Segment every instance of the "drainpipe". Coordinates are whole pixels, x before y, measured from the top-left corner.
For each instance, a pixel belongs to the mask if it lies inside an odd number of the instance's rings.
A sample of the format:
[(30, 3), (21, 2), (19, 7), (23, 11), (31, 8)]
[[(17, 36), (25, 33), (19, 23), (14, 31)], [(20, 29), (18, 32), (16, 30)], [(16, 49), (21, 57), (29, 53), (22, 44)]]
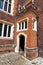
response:
[(38, 37), (38, 24), (39, 20), (38, 22), (39, 18), (40, 17), (36, 16), (37, 22), (37, 42), (38, 54), (39, 57), (39, 48)]

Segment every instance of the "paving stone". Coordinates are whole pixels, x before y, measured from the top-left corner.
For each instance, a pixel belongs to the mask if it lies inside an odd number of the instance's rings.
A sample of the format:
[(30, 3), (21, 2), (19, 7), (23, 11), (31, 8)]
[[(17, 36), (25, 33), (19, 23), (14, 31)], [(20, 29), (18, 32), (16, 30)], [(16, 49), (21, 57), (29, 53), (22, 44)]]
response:
[(43, 58), (39, 57), (34, 59), (31, 61), (32, 64), (37, 65), (43, 65)]
[(18, 54), (13, 52), (9, 53), (5, 54), (7, 53), (0, 55), (0, 65), (30, 65), (32, 63), (28, 62), (27, 61), (25, 58)]
[(25, 57), (13, 52), (9, 52), (11, 53), (7, 53), (0, 55), (0, 65), (43, 65), (43, 58), (39, 57), (32, 60), (31, 61), (25, 58)]

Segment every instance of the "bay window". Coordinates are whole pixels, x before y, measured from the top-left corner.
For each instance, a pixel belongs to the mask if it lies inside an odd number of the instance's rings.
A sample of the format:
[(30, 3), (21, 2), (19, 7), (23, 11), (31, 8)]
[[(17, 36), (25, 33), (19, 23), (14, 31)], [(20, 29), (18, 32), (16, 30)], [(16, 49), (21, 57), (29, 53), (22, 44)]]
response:
[(27, 28), (28, 23), (27, 25), (27, 19), (22, 21), (18, 23), (17, 24), (17, 30), (20, 31), (28, 29)]
[(37, 31), (37, 21), (38, 20), (34, 19), (32, 21), (32, 29), (35, 31)]

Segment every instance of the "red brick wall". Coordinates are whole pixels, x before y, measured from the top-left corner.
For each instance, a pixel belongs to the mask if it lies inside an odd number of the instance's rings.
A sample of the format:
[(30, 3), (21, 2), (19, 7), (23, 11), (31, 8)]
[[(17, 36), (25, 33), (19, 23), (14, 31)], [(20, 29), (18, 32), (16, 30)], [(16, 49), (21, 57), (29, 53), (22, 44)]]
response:
[(43, 56), (43, 0), (35, 0), (35, 2), (34, 6), (38, 7), (37, 8), (37, 12), (39, 13), (37, 13), (39, 18), (38, 19), (38, 42), (39, 54), (41, 56)]
[[(18, 34), (23, 32), (24, 33), (27, 35), (27, 39), (26, 43), (27, 47), (37, 47), (37, 33), (36, 32), (32, 30), (32, 17), (36, 18), (36, 15), (34, 13), (30, 12), (26, 13), (24, 15), (17, 18), (16, 18), (15, 22), (15, 26), (14, 37), (14, 43), (17, 43), (17, 36)], [(17, 32), (17, 23), (20, 22), (21, 22), (24, 18), (25, 21), (25, 18), (29, 18), (28, 25), (28, 30), (24, 31)], [(21, 20), (21, 21), (20, 21), (20, 20)]]
[[(16, 30), (14, 31), (14, 44), (16, 44), (17, 45), (17, 36), (18, 34), (23, 33), (27, 36), (27, 39), (26, 39), (26, 48), (30, 48), (31, 49), (31, 48), (36, 48), (37, 47), (37, 32), (32, 30), (32, 17), (36, 18), (36, 15), (33, 12), (30, 11), (25, 13), (26, 13), (20, 16), (19, 16), (15, 19), (15, 28), (14, 29)], [(17, 31), (17, 23), (18, 23), (26, 19), (26, 18), (29, 18), (29, 20), (28, 20), (28, 29), (24, 31), (21, 31), (19, 32), (19, 31)], [(31, 51), (31, 50), (26, 51), (27, 52), (27, 56), (30, 56), (31, 57), (31, 55), (33, 54), (33, 57), (35, 57), (39, 54), (36, 53), (37, 52), (37, 49), (36, 50), (33, 50)], [(35, 52), (36, 51), (36, 52)], [(32, 52), (33, 52), (33, 53)]]
[(19, 0), (14, 0), (14, 12), (13, 13), (15, 17), (17, 13), (18, 1)]
[[(14, 16), (12, 16), (0, 11), (0, 18), (1, 20), (5, 20), (5, 21), (14, 23), (15, 27), (14, 28), (14, 40), (12, 40), (12, 42), (14, 41), (14, 44), (17, 44), (17, 37), (16, 37), (18, 33), (19, 35), (19, 32), (17, 32), (17, 24), (16, 23), (21, 20), (27, 17), (29, 18), (28, 26), (28, 30), (27, 31), (23, 31), (23, 33), (25, 33), (28, 37), (27, 36), (26, 46), (31, 48), (32, 47), (37, 47), (37, 39), (36, 41), (37, 37), (37, 33), (32, 30), (32, 22), (31, 18), (34, 17), (36, 18), (36, 15), (32, 12), (30, 11), (29, 13), (27, 9), (27, 12), (24, 14), (20, 14), (22, 15), (15, 18), (16, 14), (17, 14), (17, 10), (18, 4), (19, 3), (18, 0), (15, 0), (14, 5)], [(42, 55), (43, 51), (43, 0), (34, 0), (34, 2), (33, 6), (37, 8), (36, 9), (38, 13), (37, 14), (39, 18), (38, 21), (38, 47), (40, 47), (39, 51), (43, 57), (43, 53)], [(9, 40), (5, 40), (1, 39), (3, 40), (0, 39), (0, 44), (7, 44), (11, 43), (11, 41)], [(26, 2), (27, 2), (28, 1), (26, 1)], [(24, 1), (25, 1), (25, 0), (24, 0)]]
[[(26, 43), (27, 43), (27, 46), (29, 46), (29, 47), (33, 46), (34, 47), (38, 45), (38, 48), (39, 48), (39, 54), (41, 54), (43, 56), (43, 51), (42, 50), (43, 50), (43, 33), (42, 32), (43, 32), (43, 0), (34, 0), (34, 4), (33, 5), (36, 8), (37, 14), (39, 18), (38, 18), (38, 32), (36, 33), (36, 32), (34, 32), (31, 30), (31, 22), (29, 22), (29, 29), (28, 32), (27, 31), (23, 31), (24, 33), (28, 35), (27, 41), (28, 40)], [(25, 17), (28, 17), (29, 15), (27, 15), (27, 12), (25, 13), (25, 15), (21, 16), (18, 19), (14, 20), (17, 21), (15, 22), (15, 29), (18, 30), (16, 29), (16, 22), (18, 22), (19, 20), (24, 19)], [(17, 39), (16, 36), (18, 33), (15, 32), (15, 40), (14, 40), (14, 43), (16, 43), (17, 44), (17, 40), (16, 40)], [(38, 38), (37, 41), (35, 40), (37, 38), (37, 35), (38, 35)], [(32, 44), (29, 44), (29, 42)], [(31, 31), (30, 33), (29, 31)], [(37, 41), (39, 42), (37, 43)], [(30, 16), (31, 16), (31, 13)], [(35, 45), (34, 42), (35, 42)], [(34, 38), (34, 37), (36, 37)], [(28, 42), (28, 41), (30, 41)], [(26, 2), (27, 2), (27, 1)], [(29, 14), (29, 13), (28, 13)], [(31, 35), (31, 36), (30, 36)], [(30, 37), (29, 37), (30, 36)], [(34, 40), (34, 41), (33, 41)], [(37, 44), (36, 43), (37, 43)]]
[[(6, 21), (5, 24), (6, 22), (10, 23), (14, 23), (14, 17), (8, 14), (1, 11), (0, 12), (0, 20), (2, 20)], [(13, 40), (5, 39), (3, 38), (2, 40), (0, 37), (0, 45), (4, 45), (13, 44)], [(0, 47), (0, 51), (2, 51), (13, 50), (13, 47), (11, 46), (7, 47)]]

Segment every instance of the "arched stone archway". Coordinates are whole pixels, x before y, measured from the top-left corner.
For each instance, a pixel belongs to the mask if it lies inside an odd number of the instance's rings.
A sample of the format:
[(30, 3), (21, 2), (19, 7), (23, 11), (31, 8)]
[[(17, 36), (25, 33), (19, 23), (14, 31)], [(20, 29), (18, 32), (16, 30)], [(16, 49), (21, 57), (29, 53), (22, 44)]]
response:
[(23, 51), (24, 52), (24, 56), (26, 56), (26, 50), (25, 52), (26, 44), (26, 38), (27, 38), (26, 34), (22, 33), (19, 33), (17, 36), (17, 45), (15, 49), (15, 52), (18, 52)]

